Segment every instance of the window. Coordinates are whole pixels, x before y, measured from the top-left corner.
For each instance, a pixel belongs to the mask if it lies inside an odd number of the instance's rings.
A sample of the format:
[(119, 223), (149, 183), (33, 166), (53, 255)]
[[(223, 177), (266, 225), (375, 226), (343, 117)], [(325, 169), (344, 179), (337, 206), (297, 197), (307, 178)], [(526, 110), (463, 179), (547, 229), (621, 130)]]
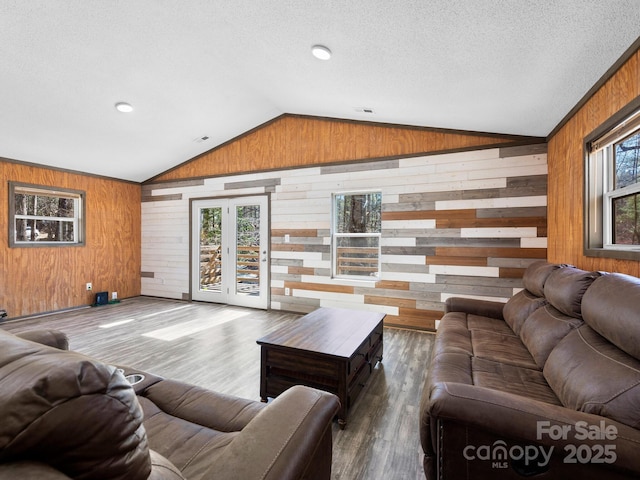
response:
[(617, 117), (598, 133), (586, 143), (587, 157), (586, 187), (585, 230), (585, 255), (632, 259), (640, 259), (640, 110), (635, 104), (635, 110), (630, 113), (626, 112), (624, 118)]
[(21, 184), (10, 182), (9, 231), (9, 243), (11, 247), (26, 246), (76, 245), (84, 243), (84, 227), (83, 223), (84, 197), (84, 192), (30, 185)]
[(332, 243), (333, 271), (335, 277), (378, 280), (380, 276), (381, 202), (382, 194), (378, 192), (372, 193), (347, 193), (333, 194), (333, 234)]

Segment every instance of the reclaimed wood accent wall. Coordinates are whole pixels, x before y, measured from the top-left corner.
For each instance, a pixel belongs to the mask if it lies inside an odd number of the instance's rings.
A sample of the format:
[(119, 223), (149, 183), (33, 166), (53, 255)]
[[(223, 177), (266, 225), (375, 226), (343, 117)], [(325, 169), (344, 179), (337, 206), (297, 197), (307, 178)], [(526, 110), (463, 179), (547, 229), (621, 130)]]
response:
[(624, 273), (640, 277), (640, 262), (605, 258), (587, 257), (583, 255), (583, 226), (584, 164), (585, 158), (583, 148), (584, 138), (625, 106), (640, 95), (640, 49), (622, 65), (568, 121), (562, 128), (549, 139), (548, 148), (549, 178), (549, 193), (548, 216), (549, 239), (548, 254), (550, 262), (570, 263), (585, 270), (599, 270)]
[[(546, 157), (543, 144), (538, 153), (512, 157), (509, 148), (424, 157), (407, 158), (391, 162), (321, 168), (306, 175), (298, 171), (295, 184), (285, 180), (272, 196), (272, 267), (271, 298), (274, 308), (306, 312), (322, 306), (365, 308), (386, 312), (386, 325), (433, 330), (443, 311), (443, 303), (450, 295), (505, 301), (521, 288), (523, 270), (533, 261), (546, 258)], [(379, 189), (382, 193), (382, 265), (381, 280), (377, 282), (350, 281), (331, 278), (330, 227), (331, 194), (339, 189), (356, 190)]]
[[(141, 186), (137, 184), (51, 169), (0, 159), (0, 248), (0, 308), (7, 310), (9, 318), (13, 318), (92, 304), (95, 299), (95, 293), (101, 291), (118, 292), (119, 299), (140, 295), (140, 274)], [(10, 181), (86, 191), (86, 242), (85, 246), (24, 247), (8, 248), (8, 185)], [(94, 288), (91, 292), (86, 290), (86, 282), (91, 282)]]
[(371, 123), (318, 118), (285, 114), (235, 139), (172, 169), (150, 180), (154, 182), (191, 178), (204, 178), (214, 176), (353, 161), (360, 161), (412, 154), (455, 151), (474, 148), (512, 144), (520, 142), (531, 143), (531, 138), (506, 135), (485, 134), (428, 128), (394, 126)]
[[(436, 320), (442, 316), (443, 302), (452, 295), (505, 301), (520, 289), (523, 270), (533, 261), (546, 258), (546, 144), (484, 149), (446, 154), (414, 155), (371, 161), (362, 161), (204, 178), (196, 170), (187, 170), (192, 178), (143, 185), (142, 294), (173, 298), (189, 298), (189, 205), (191, 199), (269, 193), (271, 214), (270, 291), (271, 308), (305, 313), (323, 305), (375, 310), (387, 313), (386, 324), (421, 329), (434, 329)], [(330, 233), (332, 192), (371, 190), (381, 190), (383, 200), (382, 237), (382, 269), (380, 281), (357, 281), (333, 278), (331, 272)], [(311, 138), (306, 143), (310, 151), (322, 150), (326, 142)]]

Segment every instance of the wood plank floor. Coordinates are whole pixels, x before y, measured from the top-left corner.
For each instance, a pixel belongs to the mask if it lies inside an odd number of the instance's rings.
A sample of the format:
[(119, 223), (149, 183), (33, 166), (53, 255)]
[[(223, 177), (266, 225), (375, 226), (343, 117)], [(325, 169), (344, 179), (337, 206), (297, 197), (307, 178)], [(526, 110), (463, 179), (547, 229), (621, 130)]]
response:
[[(2, 323), (0, 327), (8, 331), (18, 332), (40, 328), (57, 328), (69, 336), (71, 348), (109, 363), (129, 365), (161, 375), (241, 397), (259, 400), (260, 349), (255, 341), (285, 323), (296, 321), (298, 314), (256, 310), (212, 304), (137, 297), (116, 304), (70, 311)], [(434, 337), (430, 333), (390, 328), (384, 328), (384, 361), (378, 364), (365, 389), (350, 412), (347, 428), (341, 431), (334, 421), (334, 453), (332, 480), (424, 479), (418, 425), (419, 400), (429, 361)]]

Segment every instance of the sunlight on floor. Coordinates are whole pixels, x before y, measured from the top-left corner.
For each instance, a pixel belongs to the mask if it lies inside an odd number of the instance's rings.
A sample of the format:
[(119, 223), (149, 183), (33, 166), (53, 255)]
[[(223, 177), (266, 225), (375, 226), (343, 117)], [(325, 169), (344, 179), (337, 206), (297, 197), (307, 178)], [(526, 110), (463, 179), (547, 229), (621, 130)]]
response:
[(136, 320), (135, 318), (130, 318), (132, 319), (125, 319), (105, 324), (99, 325), (99, 328), (110, 328), (115, 327), (121, 325), (127, 324)]
[(170, 341), (178, 339), (188, 335), (203, 331), (216, 326), (250, 315), (250, 312), (242, 311), (224, 311), (212, 318), (208, 319), (198, 319), (181, 323), (142, 334), (143, 336), (166, 341)]

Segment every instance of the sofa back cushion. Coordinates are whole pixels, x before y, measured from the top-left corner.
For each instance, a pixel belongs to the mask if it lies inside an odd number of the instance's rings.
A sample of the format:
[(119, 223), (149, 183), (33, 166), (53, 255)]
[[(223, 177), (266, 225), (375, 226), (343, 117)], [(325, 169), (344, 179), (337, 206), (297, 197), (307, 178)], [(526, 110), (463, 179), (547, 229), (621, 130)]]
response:
[(640, 428), (640, 362), (618, 348), (587, 325), (583, 325), (567, 334), (550, 353), (543, 370), (544, 377), (565, 407), (592, 414), (600, 415), (636, 428)]
[(542, 369), (546, 362), (549, 355), (555, 346), (571, 331), (577, 328), (583, 324), (582, 320), (577, 318), (564, 314), (549, 304), (534, 311), (525, 321), (520, 332), (521, 339), (533, 357), (537, 365)]
[(582, 318), (581, 307), (583, 296), (595, 279), (602, 275), (598, 272), (591, 272), (583, 270), (571, 266), (567, 266), (551, 273), (547, 279), (544, 286), (544, 295), (548, 302), (553, 305), (556, 309), (565, 314), (580, 319)]
[(537, 297), (527, 290), (522, 290), (508, 300), (503, 309), (503, 315), (506, 322), (515, 333), (519, 335), (522, 327), (528, 317), (535, 311), (547, 303), (545, 297)]
[(640, 360), (640, 279), (626, 275), (613, 273), (604, 275), (597, 279), (584, 295), (582, 306), (582, 312), (585, 322), (598, 333), (628, 354)]
[(503, 309), (503, 316), (506, 322), (516, 334), (520, 334), (522, 326), (529, 315), (539, 308), (547, 303), (544, 297), (544, 286), (549, 276), (555, 271), (563, 267), (565, 265), (553, 264), (544, 261), (538, 261), (531, 264), (525, 271), (523, 278), (523, 285), (525, 289), (519, 292), (508, 300)]
[(543, 261), (536, 261), (527, 268), (523, 276), (523, 287), (537, 297), (544, 297), (544, 286), (549, 276), (558, 269), (565, 267), (565, 264), (554, 264)]
[(152, 471), (145, 430), (142, 425), (143, 414), (132, 387), (115, 368), (74, 352), (64, 351), (22, 339), (0, 330), (0, 410), (2, 417), (0, 424), (0, 463), (28, 459), (46, 463), (75, 479), (128, 480), (146, 479)]

